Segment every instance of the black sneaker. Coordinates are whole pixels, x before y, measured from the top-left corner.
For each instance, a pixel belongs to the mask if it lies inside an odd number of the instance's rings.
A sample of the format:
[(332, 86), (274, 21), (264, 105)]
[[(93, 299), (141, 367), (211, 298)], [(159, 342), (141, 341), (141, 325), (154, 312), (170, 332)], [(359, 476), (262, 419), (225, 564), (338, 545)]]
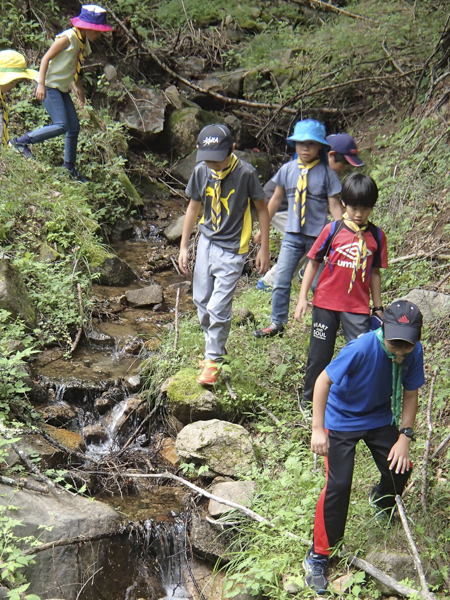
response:
[(277, 325), (273, 323), (267, 327), (253, 332), (253, 336), (257, 338), (273, 337), (278, 335), (282, 338), (284, 331), (284, 325)]
[(70, 168), (63, 165), (64, 168), (69, 172), (71, 176), (79, 182), (82, 183), (86, 183), (87, 179), (77, 170), (74, 167)]
[(328, 557), (324, 555), (314, 553), (312, 547), (308, 552), (304, 560), (303, 565), (307, 577), (305, 578), (306, 584), (318, 594), (325, 594), (328, 586), (328, 581), (326, 577), (328, 562)]
[(18, 152), (22, 154), (25, 158), (34, 158), (34, 156), (31, 151), (30, 147), (26, 144), (22, 144), (17, 141), (17, 138), (13, 138), (8, 141), (8, 146), (13, 148)]

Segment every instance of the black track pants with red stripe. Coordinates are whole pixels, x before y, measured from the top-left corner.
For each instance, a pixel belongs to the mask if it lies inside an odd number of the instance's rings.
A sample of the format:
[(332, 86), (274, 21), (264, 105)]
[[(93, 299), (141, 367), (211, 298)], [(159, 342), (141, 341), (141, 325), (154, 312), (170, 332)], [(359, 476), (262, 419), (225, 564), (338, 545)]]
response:
[[(319, 498), (316, 509), (314, 528), (314, 552), (328, 556), (332, 549), (343, 538), (347, 518), (353, 474), (355, 451), (358, 441), (363, 440), (369, 449), (381, 474), (381, 478), (376, 490), (376, 500), (381, 509), (393, 508), (396, 504), (394, 495), (401, 494), (411, 474), (411, 468), (403, 474), (396, 474), (393, 470), (389, 470), (389, 463), (387, 458), (392, 447), (397, 441), (399, 436), (398, 429), (393, 425), (389, 425), (370, 430), (346, 432), (338, 431), (328, 431), (330, 445), (328, 455), (325, 459), (327, 482)], [(369, 495), (373, 483), (367, 491)]]

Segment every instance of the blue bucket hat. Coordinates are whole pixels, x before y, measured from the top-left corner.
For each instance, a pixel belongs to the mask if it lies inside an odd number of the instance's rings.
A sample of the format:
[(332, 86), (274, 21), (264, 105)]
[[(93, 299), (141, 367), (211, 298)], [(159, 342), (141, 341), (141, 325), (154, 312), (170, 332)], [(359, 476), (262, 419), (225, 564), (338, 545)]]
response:
[(331, 147), (326, 140), (326, 130), (324, 125), (315, 119), (306, 119), (296, 123), (293, 135), (287, 138), (287, 145), (294, 146), (296, 142), (301, 142), (311, 140), (322, 144), (327, 150)]

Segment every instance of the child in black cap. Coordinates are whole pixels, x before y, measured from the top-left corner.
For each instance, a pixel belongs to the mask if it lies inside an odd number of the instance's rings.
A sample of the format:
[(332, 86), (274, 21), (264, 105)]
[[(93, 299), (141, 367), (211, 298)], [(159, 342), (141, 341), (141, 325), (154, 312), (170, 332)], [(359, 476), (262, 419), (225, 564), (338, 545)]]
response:
[(196, 381), (206, 386), (214, 385), (217, 381), (226, 352), (225, 346), (231, 325), (232, 298), (243, 269), (249, 247), (249, 242), (252, 231), (252, 203), (256, 209), (261, 231), (261, 248), (256, 258), (256, 268), (264, 274), (270, 266), (269, 247), (269, 219), (263, 191), (254, 167), (234, 155), (235, 145), (230, 131), (224, 124), (207, 125), (199, 134), (197, 145), (197, 164), (185, 190), (191, 200), (186, 212), (180, 248), (179, 267), (184, 274), (188, 273), (188, 249), (189, 239), (203, 202), (203, 215), (199, 226), (201, 234), (198, 244), (193, 283), (193, 300), (197, 307), (200, 322), (205, 334), (205, 359), (202, 363), (202, 372)]
[(369, 332), (350, 342), (318, 377), (314, 388), (311, 448), (313, 452), (325, 456), (327, 482), (318, 501), (315, 515), (313, 544), (305, 559), (306, 583), (319, 594), (325, 593), (328, 583), (326, 576), (328, 557), (333, 549), (343, 538), (349, 505), (356, 445), (362, 439), (371, 452), (381, 475), (380, 482), (371, 489), (369, 500), (380, 513), (389, 514), (396, 507), (395, 495), (401, 495), (411, 473), (409, 451), (418, 404), (418, 388), (424, 384), (423, 355), (421, 341), (422, 315), (417, 305), (399, 299), (385, 309), (383, 326), (375, 331)]

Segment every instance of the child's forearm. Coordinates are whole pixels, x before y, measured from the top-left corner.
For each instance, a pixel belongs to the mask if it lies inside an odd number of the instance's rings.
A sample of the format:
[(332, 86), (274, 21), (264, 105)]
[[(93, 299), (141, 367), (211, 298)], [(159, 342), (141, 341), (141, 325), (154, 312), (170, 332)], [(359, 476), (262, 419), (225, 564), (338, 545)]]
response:
[(261, 241), (260, 242), (262, 251), (268, 251), (269, 247), (269, 236), (270, 222), (268, 210), (264, 200), (261, 200), (254, 203), (256, 208), (258, 217)]
[(271, 221), (273, 217), (278, 210), (285, 195), (285, 191), (283, 187), (277, 185), (273, 194), (267, 206), (268, 210), (269, 217), (269, 221)]
[(404, 390), (403, 396), (402, 415), (401, 428), (414, 427), (415, 420), (418, 408), (418, 390)]
[(180, 245), (180, 249), (188, 249), (189, 239), (191, 234), (199, 213), (201, 205), (201, 202), (193, 200), (191, 200), (186, 211), (183, 227), (182, 236)]
[(313, 398), (313, 407), (312, 430), (319, 430), (324, 429), (325, 413), (329, 393), (332, 383), (333, 383), (327, 374), (324, 369), (317, 379), (314, 387)]

